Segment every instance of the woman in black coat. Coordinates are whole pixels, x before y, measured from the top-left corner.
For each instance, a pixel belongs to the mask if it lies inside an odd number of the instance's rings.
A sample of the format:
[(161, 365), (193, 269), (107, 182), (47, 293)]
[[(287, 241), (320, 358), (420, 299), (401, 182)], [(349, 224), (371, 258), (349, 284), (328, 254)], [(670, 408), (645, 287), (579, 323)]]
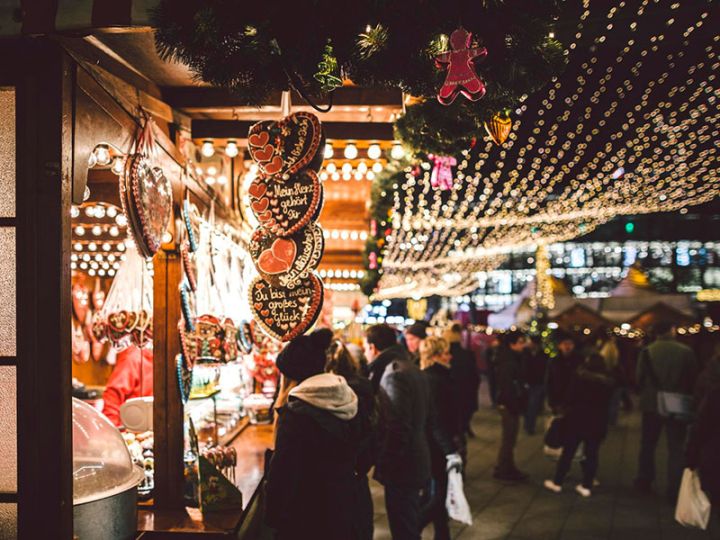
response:
[(358, 459), (359, 434), (354, 422), (358, 409), (357, 396), (342, 377), (324, 372), (326, 361), (326, 352), (333, 335), (328, 331), (318, 331), (308, 336), (301, 336), (289, 344), (278, 357), (278, 366), (283, 376), (300, 383), (289, 392), (287, 403), (278, 409), (275, 448), (267, 475), (265, 505), (265, 522), (276, 531), (277, 540), (309, 538), (328, 540), (358, 540), (362, 538), (358, 502), (357, 482), (355, 469)]
[(373, 540), (374, 522), (373, 505), (368, 476), (370, 470), (375, 463), (375, 457), (378, 411), (375, 396), (372, 385), (368, 379), (362, 375), (360, 363), (352, 356), (346, 346), (339, 340), (334, 340), (328, 351), (328, 360), (325, 371), (344, 377), (350, 387), (358, 397), (358, 412), (353, 422), (358, 442), (357, 449), (357, 461), (355, 466), (358, 494), (358, 505), (360, 521), (360, 538), (364, 540)]
[(446, 498), (448, 486), (447, 456), (458, 453), (463, 432), (456, 390), (451, 376), (450, 363), (451, 357), (447, 340), (435, 337), (427, 337), (420, 345), (420, 365), (429, 382), (434, 414), (431, 415), (431, 432), (428, 436), (431, 456), (431, 472), (434, 485), (434, 494), (432, 506), (425, 521), (433, 523), (435, 540), (445, 540), (450, 538), (449, 527), (449, 519), (446, 507)]
[(584, 459), (582, 463), (583, 475), (582, 483), (576, 486), (576, 491), (585, 498), (590, 496), (598, 466), (600, 446), (607, 433), (610, 400), (616, 386), (616, 382), (607, 371), (603, 357), (598, 354), (591, 354), (572, 376), (563, 402), (565, 406), (565, 414), (563, 418), (563, 451), (557, 465), (554, 479), (545, 481), (545, 487), (551, 491), (559, 493), (562, 489), (562, 484), (570, 468), (576, 452), (581, 443), (584, 447)]

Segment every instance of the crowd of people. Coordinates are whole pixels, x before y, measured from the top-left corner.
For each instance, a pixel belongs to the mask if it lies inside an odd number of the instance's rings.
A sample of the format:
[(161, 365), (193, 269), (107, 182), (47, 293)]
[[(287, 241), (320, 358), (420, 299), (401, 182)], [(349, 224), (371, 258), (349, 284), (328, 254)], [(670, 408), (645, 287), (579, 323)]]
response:
[[(704, 488), (712, 500), (720, 498), (720, 436), (713, 426), (714, 415), (720, 413), (720, 353), (704, 365), (704, 375), (698, 376), (701, 367), (692, 350), (675, 339), (672, 324), (658, 324), (656, 340), (641, 351), (633, 378), (621, 361), (616, 339), (609, 335), (588, 346), (578, 346), (571, 335), (558, 332), (551, 341), (515, 330), (504, 333), (479, 365), (474, 354), (464, 347), (463, 328), (455, 322), (441, 332), (419, 321), (399, 333), (385, 323), (367, 327), (362, 348), (346, 345), (325, 328), (295, 339), (279, 354), (277, 365), (283, 376), (276, 402), (276, 439), (267, 477), (265, 515), (277, 538), (369, 539), (373, 538), (373, 504), (368, 480), (370, 473), (382, 485), (390, 530), (394, 539), (419, 539), (424, 528), (432, 524), (436, 540), (450, 538), (446, 498), (450, 470), (463, 471), (468, 459), (466, 440), (474, 435), (470, 422), (478, 404), (481, 371), (488, 377), (491, 400), (502, 421), (494, 479), (510, 483), (525, 482), (529, 475), (518, 468), (513, 455), (521, 424), (527, 435), (552, 432), (559, 448), (554, 475), (543, 483), (548, 490), (559, 493), (574, 461), (580, 459), (583, 480), (574, 488), (582, 497), (589, 497), (596, 486), (601, 447), (610, 426), (617, 422), (621, 402), (626, 401), (631, 378), (637, 387), (642, 418), (642, 434), (635, 488), (649, 492), (655, 483), (655, 452), (661, 433), (665, 430), (668, 443), (667, 497), (673, 501), (677, 495), (683, 467), (697, 468)], [(537, 425), (545, 410), (551, 429)], [(668, 404), (679, 401), (688, 411), (677, 410)]]

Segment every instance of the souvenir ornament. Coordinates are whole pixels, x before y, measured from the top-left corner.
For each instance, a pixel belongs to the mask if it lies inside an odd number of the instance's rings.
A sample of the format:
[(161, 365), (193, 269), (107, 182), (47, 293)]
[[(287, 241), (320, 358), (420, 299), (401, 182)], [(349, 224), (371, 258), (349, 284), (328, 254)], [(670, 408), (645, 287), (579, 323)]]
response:
[(242, 321), (238, 327), (237, 332), (237, 341), (239, 349), (245, 354), (252, 352), (253, 346), (253, 337), (251, 327), (249, 321)]
[(500, 146), (507, 140), (512, 128), (512, 120), (510, 117), (508, 109), (503, 111), (495, 113), (490, 119), (484, 122), (484, 127), (488, 134), (496, 145)]
[(289, 236), (304, 227), (318, 216), (321, 207), (322, 191), (322, 186), (315, 172), (311, 170), (306, 170), (293, 175), (285, 182), (275, 182), (272, 177), (259, 176), (251, 184), (248, 190), (250, 197), (250, 206), (257, 219), (264, 228), (280, 236)]
[(248, 147), (251, 156), (264, 174), (274, 176), (279, 180), (288, 180), (290, 176), (305, 168), (309, 168), (315, 171), (319, 170), (323, 159), (323, 137), (320, 123), (317, 117), (311, 113), (299, 112), (289, 115), (279, 122), (271, 121), (264, 121), (254, 124), (250, 129), (248, 135)]
[(295, 288), (291, 289), (273, 286), (261, 277), (256, 278), (251, 284), (249, 298), (253, 314), (257, 322), (264, 331), (273, 338), (284, 342), (289, 341), (310, 329), (317, 319), (321, 311), (323, 299), (323, 286), (321, 281), (316, 275), (312, 274), (299, 282)]
[(438, 68), (447, 70), (446, 78), (437, 96), (439, 102), (444, 105), (451, 105), (459, 93), (471, 101), (476, 101), (482, 98), (486, 92), (485, 84), (475, 71), (474, 60), (483, 59), (487, 54), (486, 48), (471, 47), (472, 34), (462, 28), (458, 28), (450, 35), (450, 43), (451, 51), (437, 55), (435, 61)]
[(161, 246), (163, 234), (166, 230), (170, 222), (172, 211), (172, 191), (170, 181), (159, 167), (152, 167), (149, 160), (142, 154), (132, 154), (126, 159), (125, 172), (120, 182), (120, 197), (124, 212), (128, 218), (135, 242), (144, 257), (151, 258)]
[(434, 162), (434, 166), (431, 175), (431, 186), (436, 189), (445, 190), (453, 189), (454, 184), (452, 171), (452, 167), (457, 165), (457, 159), (451, 156), (436, 156), (431, 154), (427, 157)]
[(198, 235), (197, 226), (193, 223), (193, 219), (197, 213), (197, 208), (190, 203), (188, 199), (183, 200), (183, 219), (186, 229), (189, 246), (190, 251), (194, 253), (198, 248)]
[(317, 224), (313, 224), (286, 238), (280, 237), (262, 228), (258, 228), (254, 233), (249, 246), (249, 251), (259, 273), (265, 280), (274, 286), (292, 288), (302, 279), (308, 276), (318, 266), (324, 250), (324, 237), (321, 229)]

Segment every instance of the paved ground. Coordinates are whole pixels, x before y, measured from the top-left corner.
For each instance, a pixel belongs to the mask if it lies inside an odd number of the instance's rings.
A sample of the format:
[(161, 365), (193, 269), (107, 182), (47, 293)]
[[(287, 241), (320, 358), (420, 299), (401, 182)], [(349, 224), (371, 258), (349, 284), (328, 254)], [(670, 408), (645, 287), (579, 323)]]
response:
[[(555, 540), (624, 540), (671, 540), (720, 539), (720, 520), (715, 515), (708, 532), (685, 529), (674, 522), (674, 509), (659, 495), (648, 496), (635, 493), (632, 488), (639, 445), (639, 414), (629, 414), (622, 417), (601, 448), (599, 478), (601, 484), (589, 499), (580, 498), (574, 491), (580, 472), (577, 466), (570, 472), (563, 494), (553, 494), (542, 488), (542, 481), (552, 475), (555, 466), (542, 453), (542, 435), (528, 436), (521, 432), (516, 452), (518, 467), (531, 474), (530, 482), (519, 485), (505, 485), (492, 479), (492, 469), (494, 465), (499, 437), (499, 419), (496, 412), (486, 406), (474, 417), (474, 427), (477, 437), (470, 441), (466, 484), (466, 493), (473, 515), (473, 526), (451, 523), (453, 538), (464, 540)], [(390, 539), (381, 486), (372, 484), (375, 507), (375, 540)], [(665, 471), (665, 450), (659, 447), (657, 471)], [(431, 526), (424, 531), (423, 539), (433, 539)]]

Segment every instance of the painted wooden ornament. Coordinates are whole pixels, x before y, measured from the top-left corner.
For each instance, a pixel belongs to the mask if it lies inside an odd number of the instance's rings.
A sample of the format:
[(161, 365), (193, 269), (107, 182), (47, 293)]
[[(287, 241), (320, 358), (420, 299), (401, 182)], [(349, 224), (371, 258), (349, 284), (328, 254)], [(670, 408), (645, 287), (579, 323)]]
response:
[(324, 295), (322, 281), (314, 273), (299, 281), (295, 288), (276, 287), (266, 281), (261, 277), (257, 277), (250, 286), (249, 299), (252, 312), (257, 323), (270, 337), (284, 342), (289, 341), (304, 333), (312, 327), (321, 312)]
[(484, 127), (488, 134), (496, 145), (501, 146), (507, 139), (512, 129), (512, 120), (508, 111), (503, 111), (494, 114), (490, 119), (484, 122)]
[(437, 67), (447, 70), (446, 78), (437, 96), (439, 102), (444, 105), (451, 105), (459, 93), (471, 101), (476, 101), (482, 98), (486, 92), (485, 84), (475, 71), (474, 61), (484, 59), (487, 54), (486, 48), (471, 47), (472, 34), (462, 28), (457, 28), (450, 36), (450, 51), (437, 55), (435, 60)]

